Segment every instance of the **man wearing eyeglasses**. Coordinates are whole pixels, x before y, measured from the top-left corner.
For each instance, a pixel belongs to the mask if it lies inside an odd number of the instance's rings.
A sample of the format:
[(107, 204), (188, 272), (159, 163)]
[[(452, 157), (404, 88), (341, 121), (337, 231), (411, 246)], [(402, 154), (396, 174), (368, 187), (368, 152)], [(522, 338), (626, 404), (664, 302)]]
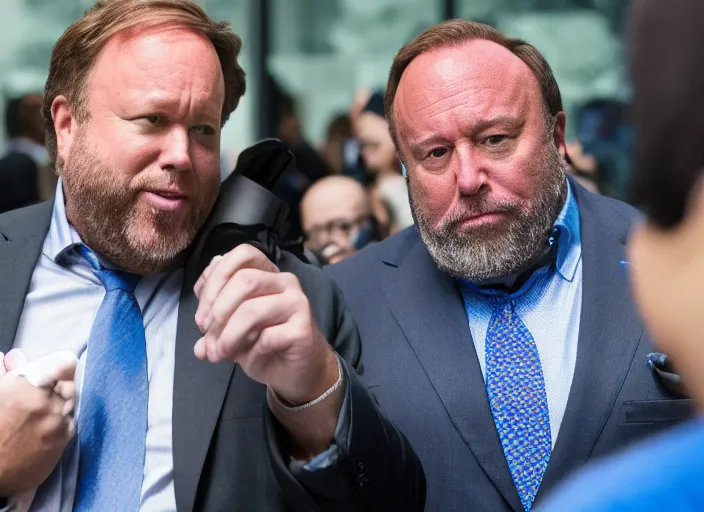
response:
[(306, 247), (321, 259), (323, 263), (336, 263), (345, 259), (354, 254), (369, 243), (380, 239), (378, 225), (371, 212), (369, 193), (361, 184), (351, 178), (343, 176), (330, 176), (316, 182), (307, 192), (303, 199), (301, 206), (302, 225), (306, 238)]

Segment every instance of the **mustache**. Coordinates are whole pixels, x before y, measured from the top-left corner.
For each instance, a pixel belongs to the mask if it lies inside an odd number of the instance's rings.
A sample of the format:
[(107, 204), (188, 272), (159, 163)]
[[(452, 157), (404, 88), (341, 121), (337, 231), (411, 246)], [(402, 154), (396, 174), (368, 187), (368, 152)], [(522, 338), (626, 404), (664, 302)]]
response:
[(441, 230), (447, 230), (455, 227), (467, 219), (473, 217), (494, 213), (512, 214), (520, 212), (523, 206), (520, 201), (500, 200), (493, 200), (484, 195), (479, 197), (467, 198), (462, 198), (462, 206), (449, 213), (443, 221), (440, 227)]

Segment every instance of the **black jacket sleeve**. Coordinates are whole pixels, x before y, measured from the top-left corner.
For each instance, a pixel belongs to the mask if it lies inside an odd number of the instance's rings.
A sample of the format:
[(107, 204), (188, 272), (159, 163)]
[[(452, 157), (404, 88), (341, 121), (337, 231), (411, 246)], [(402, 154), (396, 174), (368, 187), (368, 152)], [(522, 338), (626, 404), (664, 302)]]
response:
[(326, 338), (342, 359), (346, 385), (345, 397), (332, 445), (336, 461), (327, 467), (311, 471), (301, 468), (292, 470), (287, 434), (268, 410), (265, 416), (265, 428), (273, 469), (277, 483), (286, 502), (296, 511), (310, 511), (419, 512), (424, 509), (426, 489), (425, 478), (420, 461), (404, 436), (386, 419), (375, 400), (357, 374), (362, 364), (361, 340), (354, 319), (344, 305), (341, 294), (334, 283), (316, 268), (302, 264), (288, 255), (283, 257), (279, 265), (281, 270), (292, 272), (297, 275), (309, 300), (313, 314)]

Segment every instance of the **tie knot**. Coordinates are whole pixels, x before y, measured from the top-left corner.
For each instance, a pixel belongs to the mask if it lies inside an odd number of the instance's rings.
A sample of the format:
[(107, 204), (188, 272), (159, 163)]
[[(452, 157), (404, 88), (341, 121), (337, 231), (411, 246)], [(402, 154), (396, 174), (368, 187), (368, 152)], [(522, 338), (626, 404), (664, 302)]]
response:
[(502, 297), (491, 297), (490, 301), (493, 310), (495, 314), (501, 315), (509, 317), (513, 314), (514, 308), (513, 300), (508, 298)]
[(139, 281), (140, 276), (126, 272), (112, 269), (104, 268), (101, 264), (96, 254), (85, 245), (80, 245), (78, 249), (81, 255), (88, 261), (97, 277), (98, 277), (108, 293), (114, 290), (122, 290), (133, 295)]

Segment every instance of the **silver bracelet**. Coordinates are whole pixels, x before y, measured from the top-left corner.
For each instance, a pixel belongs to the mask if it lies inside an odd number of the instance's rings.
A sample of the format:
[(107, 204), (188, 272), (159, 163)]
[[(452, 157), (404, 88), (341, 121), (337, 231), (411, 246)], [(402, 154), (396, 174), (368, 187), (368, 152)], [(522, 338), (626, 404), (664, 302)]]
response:
[(326, 391), (321, 395), (313, 400), (304, 404), (297, 406), (289, 406), (283, 403), (274, 391), (269, 388), (268, 389), (276, 402), (283, 408), (289, 411), (295, 412), (303, 410), (320, 403), (336, 391), (342, 384), (344, 377), (343, 368), (338, 355), (337, 357), (337, 361), (339, 376), (337, 381)]

